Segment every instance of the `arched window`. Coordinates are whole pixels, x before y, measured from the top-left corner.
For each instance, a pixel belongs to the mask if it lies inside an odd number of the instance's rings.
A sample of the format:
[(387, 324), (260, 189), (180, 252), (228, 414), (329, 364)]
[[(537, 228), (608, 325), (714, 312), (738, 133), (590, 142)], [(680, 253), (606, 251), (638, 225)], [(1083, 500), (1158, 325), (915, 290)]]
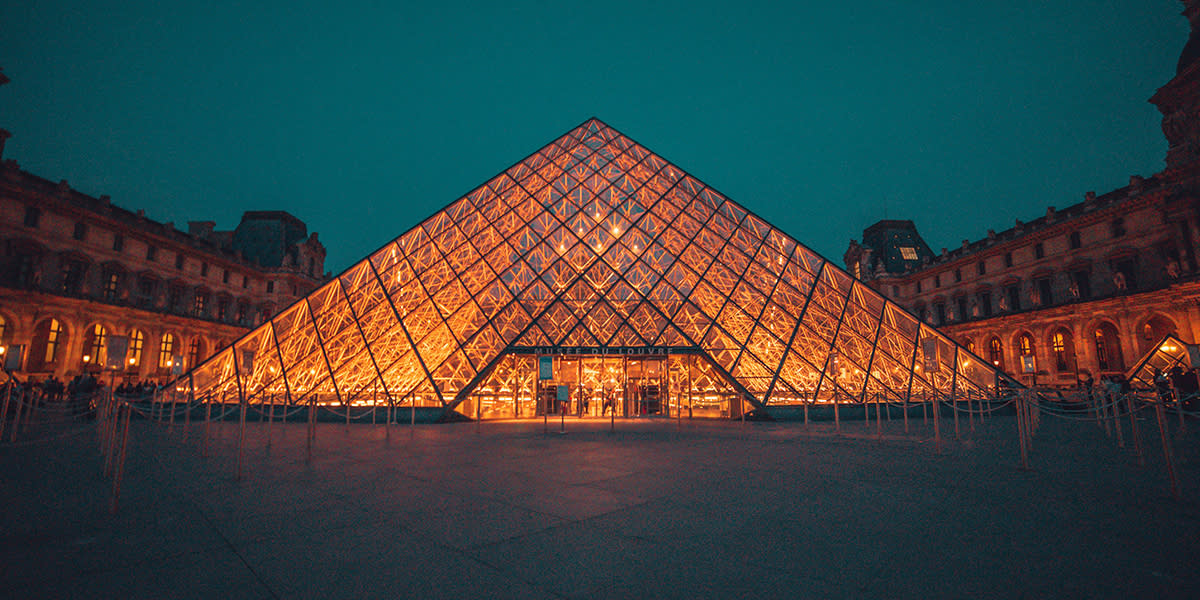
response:
[(969, 352), (975, 353), (975, 345), (972, 339), (968, 338), (969, 339), (965, 339), (963, 344)]
[(107, 330), (102, 324), (96, 323), (85, 332), (83, 348), (82, 364), (86, 367), (94, 365), (98, 367), (104, 365), (107, 336)]
[(61, 356), (61, 349), (67, 341), (67, 335), (64, 325), (58, 319), (50, 318), (40, 322), (35, 329), (29, 357), (30, 364), (28, 368), (32, 371), (49, 370)]
[(1018, 351), (1021, 356), (1032, 355), (1034, 352), (1034, 345), (1032, 337), (1028, 334), (1022, 334), (1018, 340)]
[(173, 354), (176, 348), (177, 343), (174, 335), (170, 333), (164, 333), (161, 339), (158, 361), (158, 369), (170, 369), (173, 365)]
[(130, 333), (128, 362), (130, 366), (138, 367), (141, 363), (145, 340), (145, 335), (141, 330), (134, 329)]
[(1051, 337), (1051, 346), (1055, 361), (1055, 366), (1057, 371), (1062, 372), (1070, 370), (1074, 361), (1073, 342), (1069, 333), (1065, 330), (1060, 329), (1054, 332)]
[(1097, 327), (1093, 334), (1098, 368), (1102, 371), (1122, 371), (1124, 368), (1118, 335), (1115, 326), (1106, 322)]
[(186, 368), (193, 368), (200, 362), (203, 351), (203, 344), (200, 338), (197, 336), (190, 342), (188, 351), (187, 360), (185, 364)]
[(989, 359), (993, 365), (999, 368), (1002, 368), (1003, 358), (1002, 344), (999, 338), (993, 337), (989, 342), (988, 346), (989, 352)]

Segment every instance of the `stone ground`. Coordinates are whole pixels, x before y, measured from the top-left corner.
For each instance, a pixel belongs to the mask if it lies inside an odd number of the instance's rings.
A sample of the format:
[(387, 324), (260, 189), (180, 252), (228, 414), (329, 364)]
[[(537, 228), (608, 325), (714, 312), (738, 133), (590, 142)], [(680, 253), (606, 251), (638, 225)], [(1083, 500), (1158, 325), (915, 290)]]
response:
[(248, 426), (243, 479), (235, 482), (237, 424), (214, 424), (206, 458), (200, 455), (201, 425), (183, 429), (134, 420), (119, 512), (109, 514), (110, 481), (102, 477), (95, 432), (81, 427), (56, 440), (0, 445), (0, 575), (7, 595), (23, 598), (293, 598), (371, 597), (540, 598), (714, 597), (911, 598), (1200, 598), (1200, 451), (1200, 422), (1174, 437), (1184, 500), (1172, 500), (1155, 427), (1143, 420), (1146, 466), (1092, 423), (1045, 419), (1034, 442), (1031, 471), (1020, 470), (1014, 418), (997, 416), (955, 441), (951, 423), (940, 455), (932, 441), (932, 427), (914, 419), (910, 436), (898, 420), (885, 424), (883, 435), (861, 421), (835, 424), (636, 421), (567, 421), (567, 434), (543, 433), (541, 421), (495, 423), (403, 426), (320, 424), (311, 460), (307, 460), (304, 423)]

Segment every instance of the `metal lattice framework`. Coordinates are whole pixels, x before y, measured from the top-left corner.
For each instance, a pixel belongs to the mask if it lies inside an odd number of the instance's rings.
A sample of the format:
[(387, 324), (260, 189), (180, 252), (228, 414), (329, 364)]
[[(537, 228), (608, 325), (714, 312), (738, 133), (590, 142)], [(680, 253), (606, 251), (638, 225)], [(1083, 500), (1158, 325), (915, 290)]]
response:
[(312, 402), (366, 405), (405, 398), (420, 405), (454, 408), (507, 357), (536, 347), (667, 348), (700, 356), (750, 402), (757, 406), (860, 399), (871, 393), (899, 399), (936, 390), (942, 393), (986, 392), (1004, 378), (987, 364), (803, 245), (697, 179), (598, 120), (592, 118), (426, 219), (191, 371), (186, 378), (197, 397), (284, 398), (291, 404)]

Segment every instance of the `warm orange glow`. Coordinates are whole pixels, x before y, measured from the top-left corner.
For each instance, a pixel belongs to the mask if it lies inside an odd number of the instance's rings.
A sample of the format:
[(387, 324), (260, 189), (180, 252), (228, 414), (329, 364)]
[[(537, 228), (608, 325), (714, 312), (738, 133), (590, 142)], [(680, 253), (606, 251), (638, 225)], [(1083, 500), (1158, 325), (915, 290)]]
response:
[[(193, 370), (190, 381), (195, 394), (225, 396), (247, 393), (255, 403), (271, 393), (289, 402), (344, 406), (403, 405), (472, 407), (491, 417), (533, 416), (539, 401), (535, 348), (552, 348), (575, 373), (563, 376), (576, 398), (634, 397), (636, 380), (661, 394), (664, 409), (689, 410), (691, 414), (729, 415), (736, 397), (750, 396), (754, 405), (852, 401), (878, 392), (895, 398), (937, 390), (984, 391), (995, 383), (992, 365), (972, 360), (951, 341), (768, 223), (602, 123), (593, 119), (482, 185), (367, 257)], [(931, 338), (940, 346), (937, 378), (923, 374), (917, 349)], [(632, 349), (654, 349), (657, 358), (639, 357)], [(241, 368), (244, 352), (254, 356), (252, 369)]]

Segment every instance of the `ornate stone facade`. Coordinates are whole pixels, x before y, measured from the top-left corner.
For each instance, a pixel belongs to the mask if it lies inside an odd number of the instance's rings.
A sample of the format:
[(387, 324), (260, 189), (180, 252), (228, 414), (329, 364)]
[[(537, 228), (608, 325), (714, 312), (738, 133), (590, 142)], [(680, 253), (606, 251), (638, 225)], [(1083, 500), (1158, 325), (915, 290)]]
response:
[(860, 273), (864, 281), (1012, 375), (1023, 373), (1022, 355), (1033, 355), (1039, 384), (1073, 385), (1079, 377), (1123, 372), (1165, 335), (1172, 332), (1191, 344), (1200, 341), (1200, 133), (1200, 40), (1200, 0), (1185, 0), (1185, 14), (1192, 24), (1192, 35), (1179, 63), (1177, 75), (1151, 98), (1163, 114), (1163, 129), (1169, 143), (1166, 170), (1149, 178), (1133, 176), (1127, 186), (1099, 196), (1089, 191), (1082, 202), (1061, 210), (1049, 206), (1045, 215), (1026, 223), (1016, 219), (1014, 227), (973, 242), (964, 239), (961, 247), (883, 269), (879, 259), (919, 246), (907, 238), (872, 235), (883, 225), (909, 222), (883, 221), (864, 231), (864, 244), (852, 241), (844, 257), (849, 270)]
[[(98, 370), (105, 360), (111, 336), (128, 336), (130, 348), (123, 377), (165, 379), (174, 370), (190, 368), (323, 282), (325, 251), (316, 234), (308, 235), (303, 222), (283, 212), (248, 212), (234, 231), (216, 231), (214, 222), (191, 222), (187, 232), (111, 204), (107, 196), (92, 197), (72, 189), (64, 180), (56, 184), (19, 169), (13, 159), (0, 163), (0, 344), (9, 356), (18, 349), (22, 352), (14, 370), (23, 376), (68, 378), (83, 370)], [(10, 134), (0, 129), (0, 142)], [(254, 240), (253, 248), (240, 240)]]

